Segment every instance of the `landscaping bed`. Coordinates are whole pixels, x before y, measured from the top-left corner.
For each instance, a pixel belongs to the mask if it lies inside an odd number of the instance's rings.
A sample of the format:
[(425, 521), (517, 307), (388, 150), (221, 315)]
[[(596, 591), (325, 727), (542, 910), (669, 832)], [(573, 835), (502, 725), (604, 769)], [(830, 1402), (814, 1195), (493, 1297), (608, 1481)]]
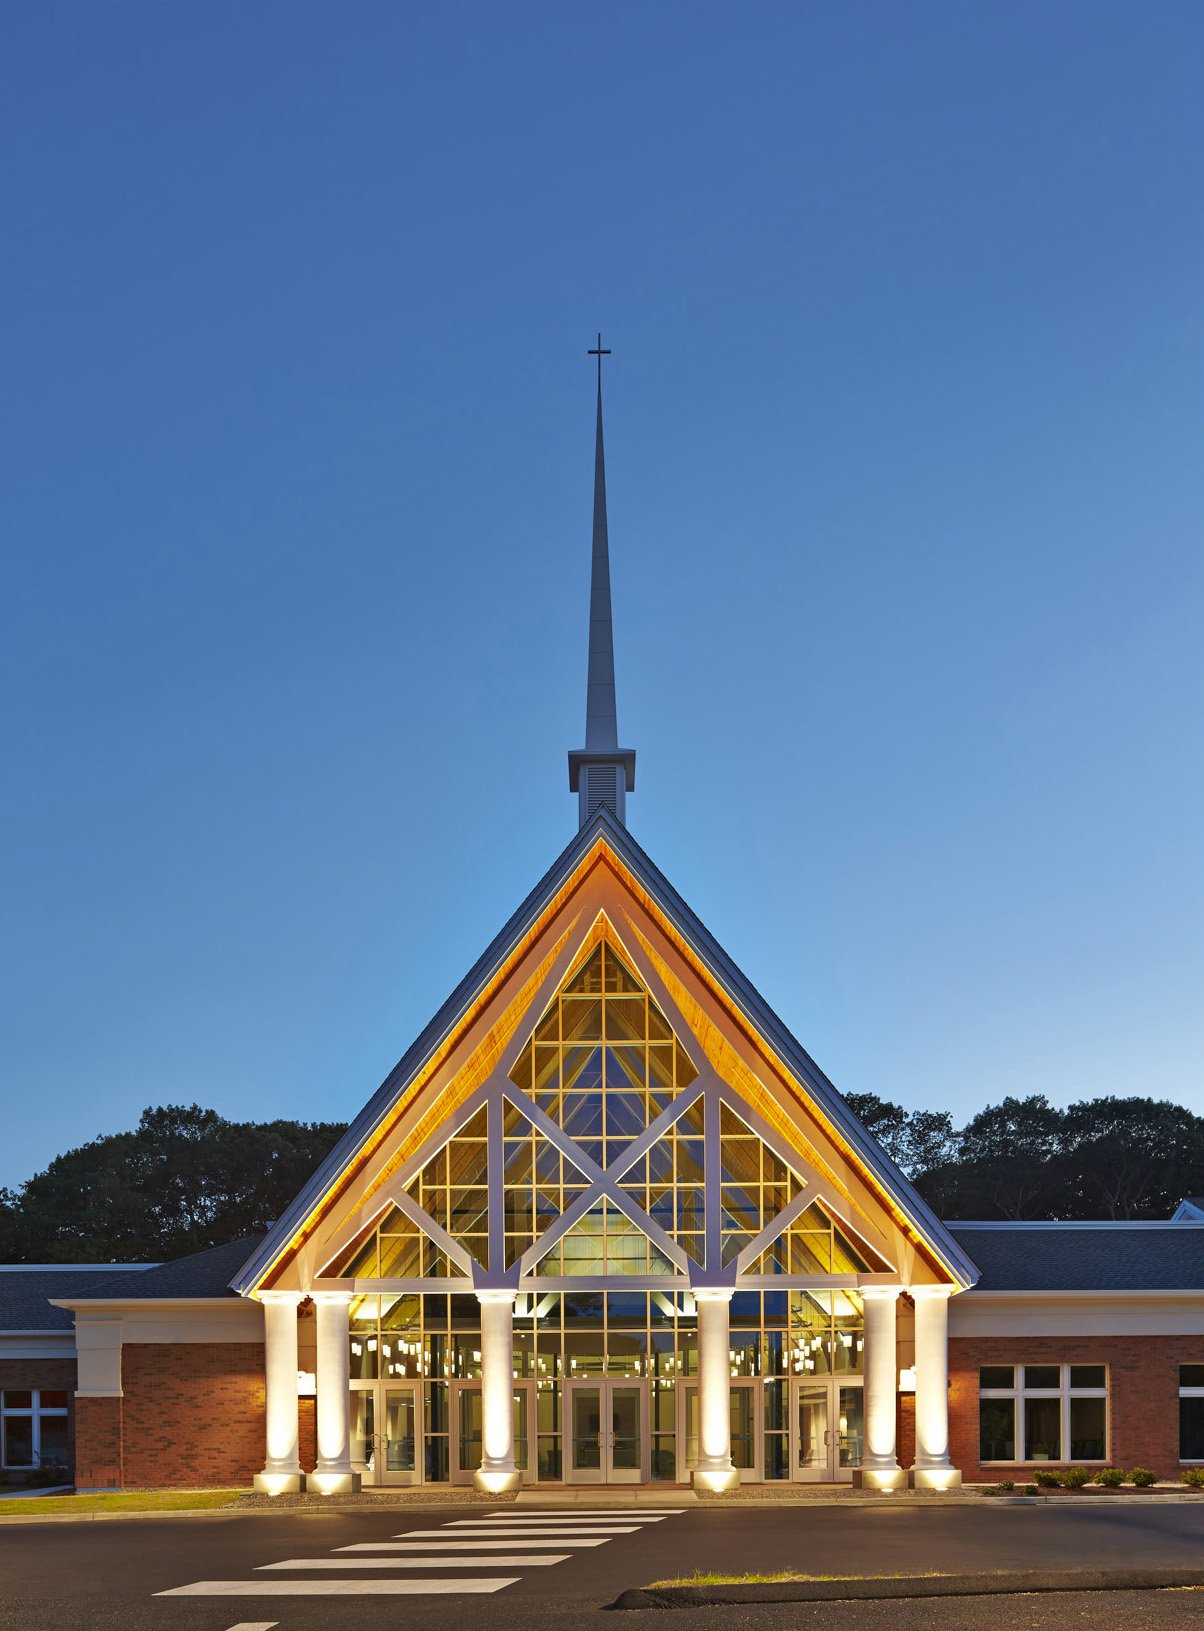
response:
[(1157, 1475), (1148, 1469), (1136, 1468), (1126, 1472), (1119, 1468), (1103, 1468), (1094, 1473), (1082, 1466), (1035, 1472), (1030, 1483), (1005, 1479), (994, 1485), (980, 1486), (985, 1496), (1028, 1496), (1089, 1495), (1102, 1498), (1122, 1492), (1129, 1495), (1140, 1493), (1153, 1496), (1182, 1495), (1187, 1492), (1204, 1492), (1204, 1468), (1188, 1468), (1178, 1484), (1158, 1480)]

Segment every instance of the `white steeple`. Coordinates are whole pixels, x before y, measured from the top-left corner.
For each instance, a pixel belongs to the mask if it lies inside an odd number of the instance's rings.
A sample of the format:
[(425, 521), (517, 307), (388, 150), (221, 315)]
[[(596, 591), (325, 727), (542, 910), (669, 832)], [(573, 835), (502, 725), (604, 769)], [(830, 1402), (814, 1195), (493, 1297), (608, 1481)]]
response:
[(579, 826), (584, 826), (602, 806), (608, 809), (623, 823), (625, 819), (625, 793), (634, 789), (635, 751), (618, 748), (612, 617), (602, 419), (601, 358), (611, 353), (601, 347), (601, 334), (596, 347), (587, 353), (598, 358), (596, 438), (585, 748), (569, 752), (570, 789), (579, 795)]

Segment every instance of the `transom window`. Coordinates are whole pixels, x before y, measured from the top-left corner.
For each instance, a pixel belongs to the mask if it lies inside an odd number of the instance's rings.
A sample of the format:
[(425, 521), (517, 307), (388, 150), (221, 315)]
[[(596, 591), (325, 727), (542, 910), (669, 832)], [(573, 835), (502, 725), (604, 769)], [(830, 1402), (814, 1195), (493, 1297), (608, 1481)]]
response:
[(1180, 1460), (1184, 1462), (1204, 1462), (1204, 1363), (1192, 1363), (1179, 1366), (1179, 1384)]
[(1106, 1365), (1087, 1364), (985, 1365), (979, 1373), (980, 1462), (1059, 1463), (1105, 1461), (1107, 1457), (1108, 1419), (1108, 1374)]
[(6, 1469), (17, 1470), (44, 1467), (66, 1467), (68, 1462), (68, 1396), (66, 1391), (41, 1389), (7, 1389), (0, 1393), (0, 1464)]

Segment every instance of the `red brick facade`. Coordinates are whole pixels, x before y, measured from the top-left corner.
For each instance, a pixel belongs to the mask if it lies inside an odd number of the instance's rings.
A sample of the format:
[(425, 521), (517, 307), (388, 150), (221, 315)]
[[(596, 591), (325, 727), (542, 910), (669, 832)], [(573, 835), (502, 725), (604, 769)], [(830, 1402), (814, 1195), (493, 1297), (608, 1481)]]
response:
[(1179, 1479), (1179, 1365), (1185, 1363), (1204, 1363), (1204, 1337), (1135, 1335), (1126, 1337), (997, 1337), (951, 1338), (949, 1344), (951, 1456), (966, 1482), (994, 1482), (1003, 1477), (1027, 1478), (1032, 1468), (983, 1467), (978, 1461), (978, 1369), (984, 1364), (1056, 1363), (1106, 1364), (1109, 1372), (1110, 1463), (1127, 1469), (1142, 1465), (1169, 1479)]
[[(123, 1398), (79, 1398), (75, 1403), (76, 1484), (79, 1488), (245, 1486), (264, 1465), (264, 1363), (261, 1343), (125, 1344), (122, 1356)], [(1031, 1469), (980, 1465), (978, 1458), (978, 1368), (985, 1364), (1063, 1363), (1106, 1364), (1109, 1373), (1110, 1463), (1123, 1467), (1148, 1466), (1163, 1478), (1178, 1479), (1178, 1366), (1204, 1362), (1204, 1337), (1037, 1337), (951, 1338), (949, 1343), (951, 1455), (966, 1482), (993, 1482), (1005, 1476), (1026, 1477)], [(0, 1382), (10, 1386), (74, 1387), (74, 1361), (3, 1361)], [(898, 1401), (898, 1458), (904, 1467), (914, 1459), (914, 1398), (904, 1393)], [(300, 1461), (310, 1471), (316, 1459), (314, 1399), (299, 1399)]]
[(110, 1489), (123, 1487), (122, 1454), (122, 1399), (117, 1397), (84, 1397), (75, 1399), (76, 1438), (75, 1443), (75, 1484), (78, 1489)]
[(195, 1487), (248, 1485), (264, 1463), (264, 1349), (260, 1343), (126, 1343), (122, 1351), (124, 1483), (129, 1488), (164, 1486)]
[[(80, 1488), (247, 1487), (264, 1465), (264, 1351), (261, 1343), (126, 1344), (122, 1351), (123, 1399), (80, 1399), (76, 1481)], [(315, 1400), (311, 1397), (299, 1399), (300, 1460), (303, 1470), (312, 1470), (316, 1460)]]

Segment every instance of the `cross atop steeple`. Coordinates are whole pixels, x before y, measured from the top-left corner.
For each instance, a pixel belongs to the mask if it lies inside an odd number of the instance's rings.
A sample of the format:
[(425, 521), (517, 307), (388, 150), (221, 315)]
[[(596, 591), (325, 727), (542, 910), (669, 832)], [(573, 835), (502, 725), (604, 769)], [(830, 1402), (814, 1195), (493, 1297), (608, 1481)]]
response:
[(624, 821), (626, 792), (634, 789), (635, 752), (618, 748), (613, 646), (613, 637), (601, 394), (601, 361), (611, 350), (602, 346), (599, 332), (596, 346), (586, 353), (598, 358), (598, 379), (590, 607), (585, 748), (569, 753), (570, 789), (579, 793), (579, 820), (582, 827), (603, 806)]
[(600, 396), (602, 377), (602, 357), (612, 355), (610, 348), (601, 348), (601, 336), (600, 331), (597, 336), (597, 346), (587, 351), (587, 356), (596, 356), (598, 360), (598, 391)]

